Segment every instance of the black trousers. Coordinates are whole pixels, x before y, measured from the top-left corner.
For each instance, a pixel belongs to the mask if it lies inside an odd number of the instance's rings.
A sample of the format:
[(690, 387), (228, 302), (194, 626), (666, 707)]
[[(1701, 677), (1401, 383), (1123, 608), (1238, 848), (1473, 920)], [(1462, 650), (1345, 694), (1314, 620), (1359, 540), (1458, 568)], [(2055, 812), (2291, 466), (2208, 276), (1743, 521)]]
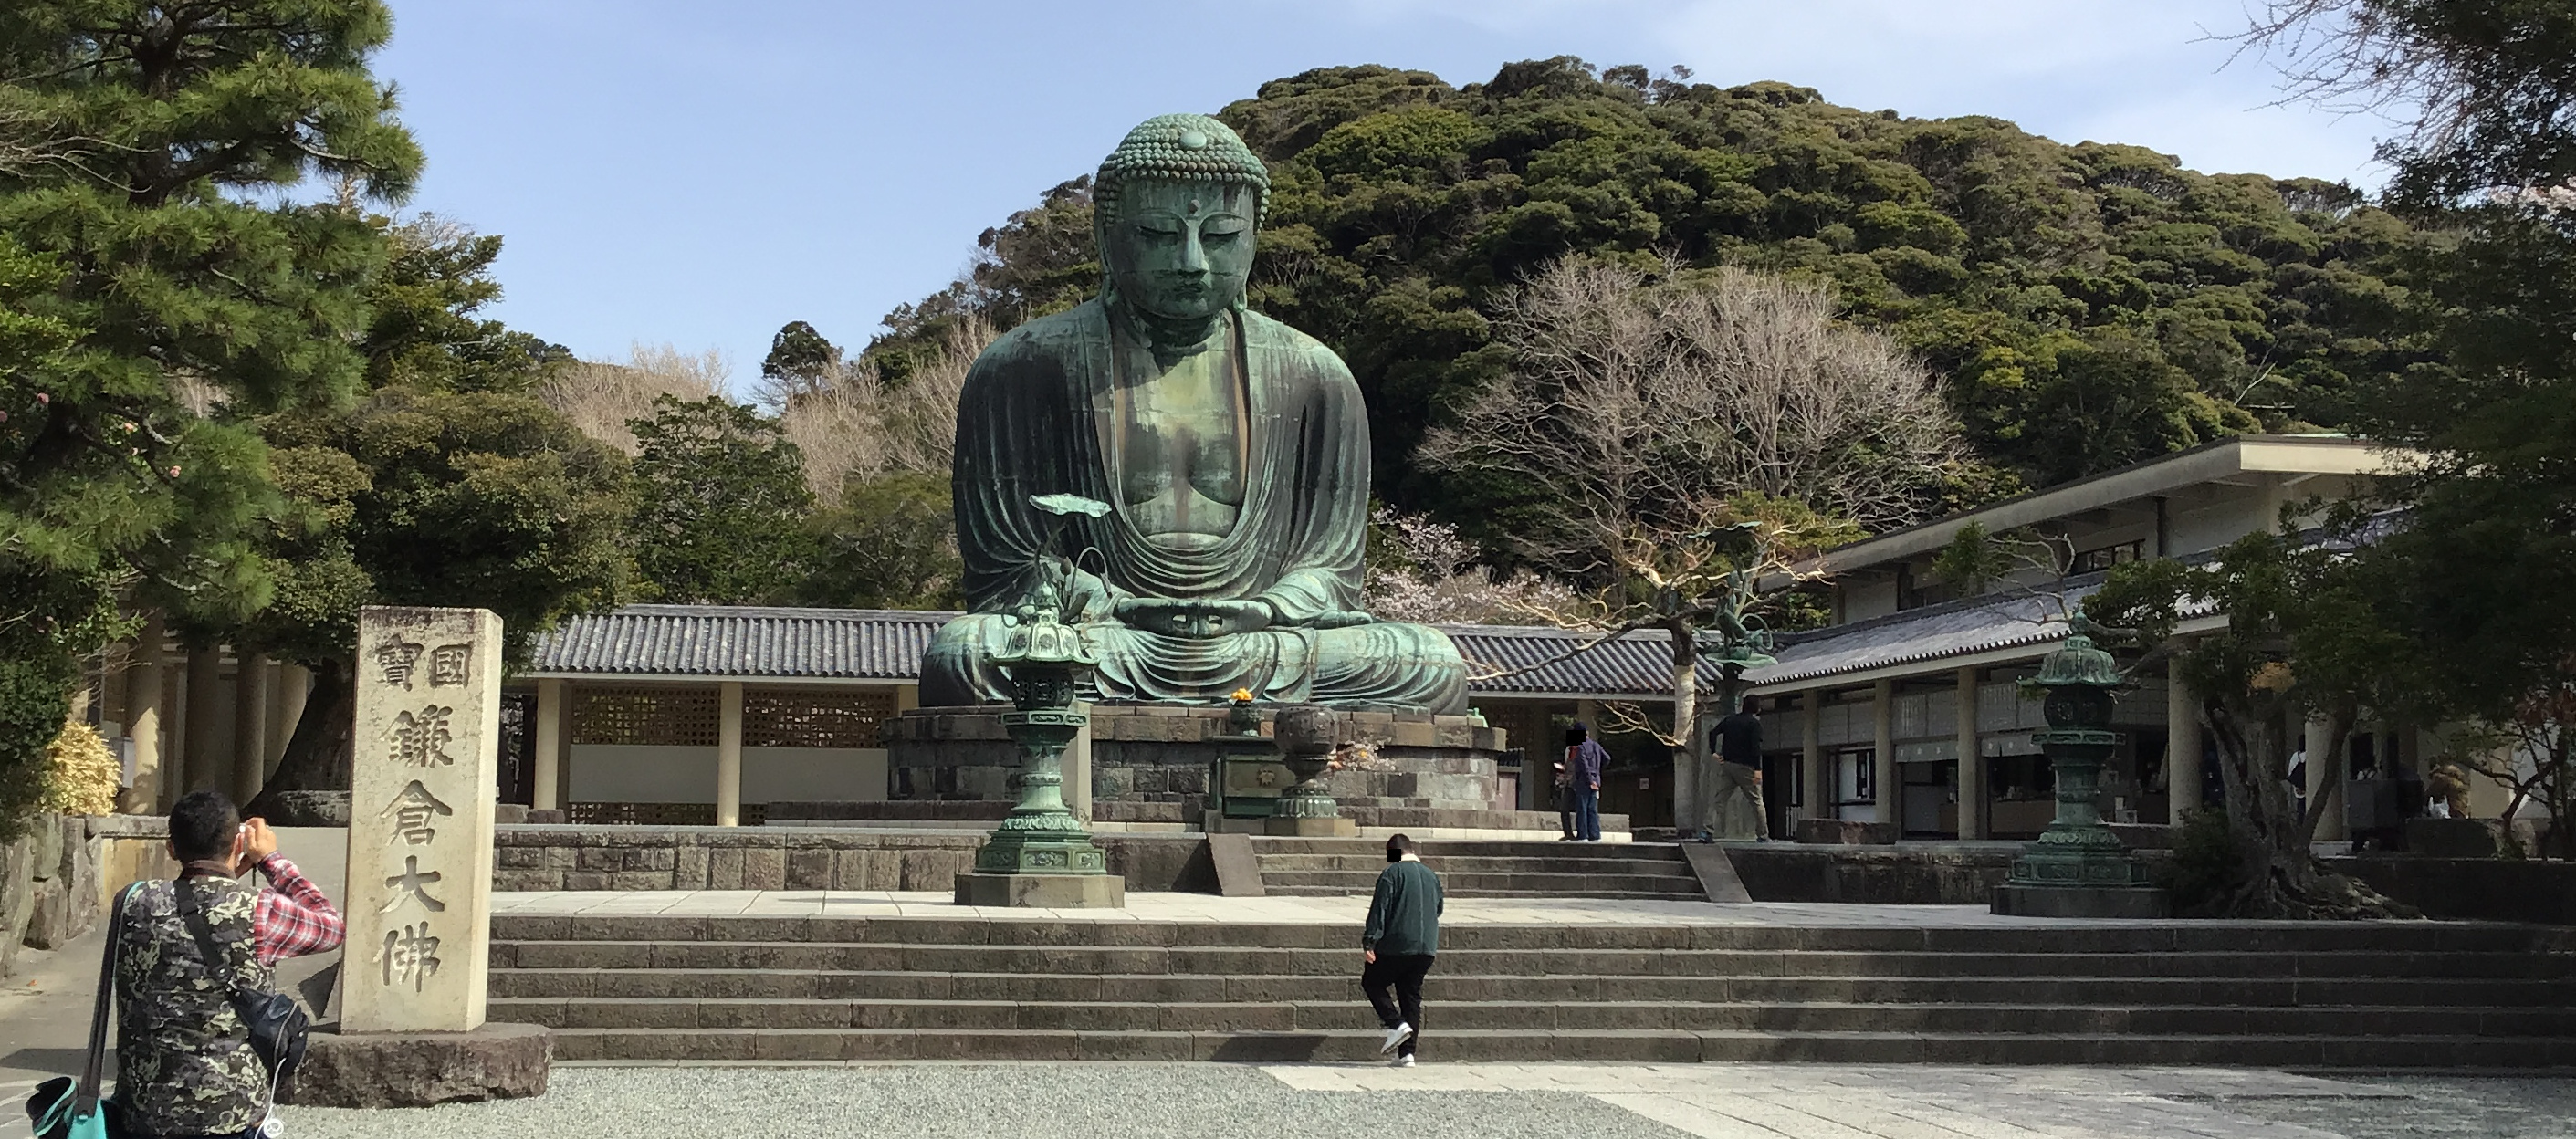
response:
[(1423, 983), (1435, 960), (1431, 954), (1381, 954), (1364, 968), (1361, 983), (1383, 1027), (1391, 1029), (1400, 1023), (1411, 1025), (1416, 1031), (1398, 1046), (1398, 1055), (1413, 1055), (1422, 1023), (1421, 994)]

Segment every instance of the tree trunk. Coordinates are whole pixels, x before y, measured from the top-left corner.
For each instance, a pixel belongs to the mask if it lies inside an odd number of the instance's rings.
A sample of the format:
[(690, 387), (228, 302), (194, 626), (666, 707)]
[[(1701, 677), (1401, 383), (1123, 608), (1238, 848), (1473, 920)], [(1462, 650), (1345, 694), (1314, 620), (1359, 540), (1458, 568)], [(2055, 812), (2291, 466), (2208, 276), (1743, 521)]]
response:
[[(2288, 786), (2280, 723), (2284, 709), (2278, 700), (2207, 700), (2203, 706), (2203, 721), (2219, 760), (2228, 822), (2239, 853), (2239, 875), (2231, 891), (2199, 908), (2219, 917), (2313, 919), (2416, 916), (2411, 910), (2319, 865), (2309, 844), (2318, 811), (2302, 816)], [(2330, 775), (2342, 765), (2328, 757), (2310, 756), (2309, 763), (2327, 762)], [(2321, 792), (2316, 798), (2322, 804), (2330, 795)]]
[(332, 660), (313, 665), (313, 687), (278, 766), (256, 798), (245, 807), (246, 814), (262, 816), (284, 825), (323, 825), (307, 821), (313, 815), (312, 801), (337, 795), (343, 802), (351, 784), (354, 724), (354, 669), (350, 661)]

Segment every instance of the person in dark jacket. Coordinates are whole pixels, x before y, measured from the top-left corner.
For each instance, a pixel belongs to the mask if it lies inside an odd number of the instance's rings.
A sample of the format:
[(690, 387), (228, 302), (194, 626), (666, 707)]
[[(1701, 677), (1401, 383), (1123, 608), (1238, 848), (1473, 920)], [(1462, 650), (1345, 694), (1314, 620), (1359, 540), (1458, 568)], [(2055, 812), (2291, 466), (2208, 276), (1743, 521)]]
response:
[(1577, 721), (1567, 733), (1566, 765), (1574, 794), (1576, 838), (1586, 841), (1599, 841), (1601, 837), (1599, 814), (1599, 798), (1603, 773), (1610, 757), (1601, 744), (1590, 738), (1587, 726)]
[[(169, 850), (183, 868), (176, 881), (145, 881), (128, 899), (116, 961), (118, 1100), (124, 1134), (135, 1136), (250, 1136), (267, 1115), (275, 1090), (230, 996), (234, 990), (266, 990), (276, 960), (339, 947), (346, 927), (337, 909), (277, 850), (277, 838), (260, 819), (244, 822), (227, 796), (202, 790), (181, 798), (169, 816)], [(208, 962), (188, 927), (190, 911), (202, 915), (220, 960)], [(270, 887), (253, 892), (235, 879), (256, 867), (270, 880)]]
[(1439, 919), (1445, 903), (1438, 876), (1418, 860), (1410, 837), (1397, 833), (1387, 843), (1388, 866), (1378, 879), (1363, 936), (1364, 966), (1361, 984), (1387, 1032), (1380, 1052), (1396, 1052), (1395, 1066), (1413, 1067), (1421, 1020), (1421, 988), (1437, 953)]

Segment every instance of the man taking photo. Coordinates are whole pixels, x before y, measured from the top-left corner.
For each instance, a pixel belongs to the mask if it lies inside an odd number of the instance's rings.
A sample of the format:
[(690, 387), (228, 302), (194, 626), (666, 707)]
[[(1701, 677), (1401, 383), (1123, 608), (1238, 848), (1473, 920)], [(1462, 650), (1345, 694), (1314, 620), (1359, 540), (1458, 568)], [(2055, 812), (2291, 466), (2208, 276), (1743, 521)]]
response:
[[(160, 1137), (249, 1137), (266, 1116), (272, 1091), (270, 1077), (235, 1006), (234, 992), (268, 990), (275, 961), (339, 947), (346, 933), (342, 914), (277, 849), (277, 838), (262, 819), (243, 822), (231, 800), (216, 791), (198, 791), (180, 799), (169, 816), (169, 850), (183, 868), (176, 880), (140, 883), (129, 895), (116, 962), (118, 1096), (124, 1134)], [(254, 892), (236, 880), (256, 867), (269, 884)], [(218, 959), (210, 961), (191, 925), (199, 922)]]

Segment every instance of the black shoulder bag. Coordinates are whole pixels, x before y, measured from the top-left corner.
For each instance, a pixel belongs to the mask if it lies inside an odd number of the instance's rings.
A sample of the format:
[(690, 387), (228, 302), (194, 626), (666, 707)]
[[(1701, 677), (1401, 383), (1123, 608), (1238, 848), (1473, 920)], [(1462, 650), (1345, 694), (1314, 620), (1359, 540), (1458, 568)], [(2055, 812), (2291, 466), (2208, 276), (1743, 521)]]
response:
[(188, 890), (176, 889), (178, 911), (197, 945), (207, 967), (228, 987), (231, 1001), (247, 1029), (251, 1047), (269, 1072), (271, 1092), (288, 1078), (305, 1055), (311, 1020), (292, 997), (281, 993), (240, 988), (231, 984), (206, 916)]

